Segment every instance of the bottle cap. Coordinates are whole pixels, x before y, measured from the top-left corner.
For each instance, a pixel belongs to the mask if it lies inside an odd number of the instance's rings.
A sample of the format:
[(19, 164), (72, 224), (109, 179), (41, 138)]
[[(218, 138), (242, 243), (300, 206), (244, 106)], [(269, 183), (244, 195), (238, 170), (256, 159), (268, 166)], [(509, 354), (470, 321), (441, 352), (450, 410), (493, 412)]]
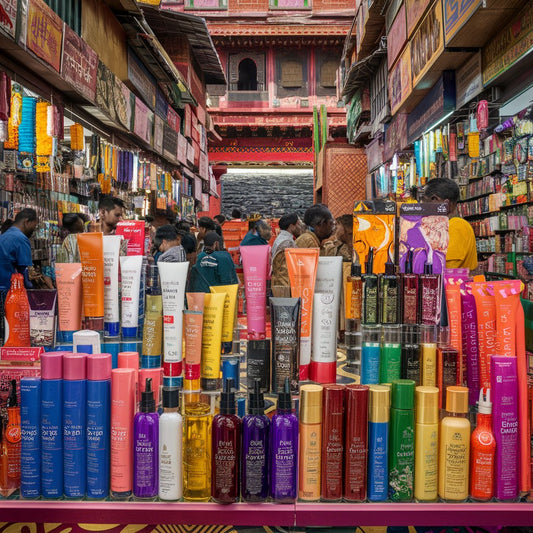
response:
[(309, 374), (310, 380), (319, 383), (335, 383), (336, 379), (336, 375), (337, 367), (336, 361), (328, 362), (319, 362), (311, 360), (309, 368)]
[(468, 412), (468, 388), (460, 386), (449, 386), (446, 390), (446, 411), (453, 413), (463, 413), (463, 414)]
[(163, 404), (163, 408), (179, 408), (179, 388), (175, 387), (163, 387), (162, 392)]
[(236, 414), (235, 397), (235, 393), (233, 389), (233, 379), (229, 378), (224, 383), (224, 389), (221, 394), (220, 405), (220, 414)]
[(385, 275), (395, 275), (395, 266), (393, 262), (387, 261), (385, 264)]
[(118, 368), (131, 368), (135, 370), (139, 370), (139, 352), (131, 351), (118, 352)]
[(164, 376), (174, 377), (178, 377), (181, 376), (182, 372), (182, 361), (178, 361), (180, 362), (164, 362), (163, 365), (163, 372)]
[(288, 377), (285, 378), (283, 392), (278, 393), (277, 408), (278, 411), (292, 411), (292, 398), (290, 388), (290, 382)]
[(14, 378), (11, 381), (11, 390), (8, 398), (6, 404), (6, 408), (16, 407), (18, 406), (17, 391), (17, 382)]
[(111, 354), (106, 353), (102, 354), (92, 354), (87, 356), (87, 379), (93, 381), (102, 381), (111, 379), (112, 363), (112, 358)]
[(152, 379), (147, 377), (145, 384), (145, 389), (142, 393), (141, 398), (140, 408), (140, 412), (146, 413), (150, 413), (155, 412), (156, 403), (155, 402), (154, 395), (152, 389)]
[[(490, 400), (490, 388), (485, 389), (481, 388), (479, 393), (478, 410), (478, 414), (485, 414), (489, 415), (492, 414), (492, 404)], [(484, 396), (484, 390), (486, 391)]]
[(48, 352), (41, 355), (41, 378), (45, 380), (53, 380), (62, 379), (63, 371), (63, 352)]
[(323, 403), (322, 412), (327, 416), (333, 414), (342, 414), (344, 410), (345, 385), (334, 384), (327, 384), (323, 386)]
[(122, 403), (131, 409), (132, 416), (136, 409), (136, 402), (135, 393), (136, 385), (135, 370), (130, 368), (117, 368), (112, 370), (111, 375), (112, 384), (111, 391), (112, 401)]
[(254, 390), (250, 393), (249, 398), (248, 410), (249, 414), (258, 415), (264, 414), (265, 406), (264, 396), (261, 390), (261, 381), (258, 377), (254, 381)]
[(386, 423), (389, 421), (390, 403), (390, 387), (386, 385), (371, 385), (369, 388), (369, 421), (376, 423)]
[(323, 388), (321, 385), (309, 384), (301, 385), (300, 392), (300, 422), (304, 424), (316, 424), (321, 422), (322, 418), (322, 394)]
[(423, 424), (435, 424), (439, 422), (439, 390), (437, 387), (425, 386), (417, 386), (415, 390), (416, 412), (416, 423)]
[(438, 338), (437, 342), (439, 346), (449, 346), (450, 344), (450, 335), (451, 335), (449, 327), (445, 326), (441, 326), (438, 330)]
[(409, 410), (414, 409), (414, 402), (415, 380), (401, 379), (392, 382), (391, 395), (391, 407), (398, 409)]

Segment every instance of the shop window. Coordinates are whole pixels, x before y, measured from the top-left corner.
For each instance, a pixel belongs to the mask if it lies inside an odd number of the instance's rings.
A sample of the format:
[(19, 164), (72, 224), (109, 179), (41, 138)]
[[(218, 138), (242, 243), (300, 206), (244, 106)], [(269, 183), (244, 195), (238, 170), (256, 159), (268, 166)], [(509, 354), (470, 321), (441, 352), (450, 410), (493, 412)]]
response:
[(185, 9), (207, 10), (227, 9), (227, 0), (185, 0)]
[(336, 74), (338, 66), (338, 62), (333, 60), (328, 60), (321, 65), (320, 72), (320, 86), (324, 88), (336, 88)]
[(237, 90), (242, 91), (257, 91), (258, 84), (257, 75), (257, 65), (252, 59), (246, 58), (239, 62), (238, 70), (239, 78), (238, 76)]
[[(240, 52), (229, 55), (228, 64), (229, 92), (235, 96), (239, 93), (261, 92), (265, 91), (266, 81), (266, 65), (265, 54), (260, 52)], [(239, 98), (243, 97), (242, 93)]]
[(388, 79), (387, 58), (385, 57), (380, 64), (375, 76), (372, 78), (370, 86), (370, 95), (371, 121), (373, 122), (377, 119), (382, 119), (389, 114), (388, 95)]
[(303, 67), (301, 62), (297, 61), (287, 60), (289, 61), (283, 61), (281, 65), (281, 86), (285, 88), (299, 88), (303, 86)]
[(272, 9), (311, 9), (311, 0), (269, 0), (269, 7)]
[(82, 0), (45, 0), (45, 2), (68, 26), (79, 35), (81, 35), (81, 33)]

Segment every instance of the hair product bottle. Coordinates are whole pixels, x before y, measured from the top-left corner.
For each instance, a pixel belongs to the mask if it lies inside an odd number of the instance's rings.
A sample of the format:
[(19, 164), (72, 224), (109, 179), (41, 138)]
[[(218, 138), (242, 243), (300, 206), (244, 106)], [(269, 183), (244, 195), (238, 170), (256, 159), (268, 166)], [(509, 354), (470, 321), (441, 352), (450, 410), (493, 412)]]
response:
[(470, 496), (473, 500), (480, 501), (490, 501), (494, 495), (494, 471), (496, 444), (495, 436), (492, 431), (492, 404), (490, 401), (490, 389), (485, 389), (485, 396), (482, 388), (479, 395), (477, 420), (477, 424), (471, 436), (470, 479)]
[(233, 390), (233, 379), (228, 379), (225, 383), (225, 388), (221, 395), (219, 414), (215, 415), (212, 425), (212, 475), (211, 496), (216, 503), (234, 503), (239, 496), (239, 480), (240, 474), (239, 470), (240, 456), (241, 421), (236, 414), (235, 392)]
[(6, 427), (5, 437), (7, 445), (8, 455), (8, 487), (11, 489), (16, 489), (20, 487), (21, 469), (21, 416), (17, 396), (17, 382), (14, 378), (11, 382), (11, 391), (6, 403), (8, 417)]
[(391, 392), (390, 431), (389, 460), (389, 496), (392, 501), (409, 501), (413, 499), (414, 477), (414, 397), (415, 382), (411, 380), (401, 380), (393, 381)]
[(260, 389), (261, 381), (257, 378), (254, 382), (254, 391), (249, 395), (248, 414), (242, 419), (242, 468), (241, 491), (243, 499), (248, 502), (262, 502), (267, 499), (269, 487), (268, 479), (269, 467), (269, 445), (270, 419), (264, 414), (265, 406), (263, 394)]
[(347, 385), (346, 390), (345, 404), (346, 414), (346, 424), (344, 458), (344, 488), (343, 499), (348, 502), (358, 502), (366, 500), (367, 480), (367, 456), (368, 399), (369, 387), (364, 385)]
[(20, 385), (21, 399), (21, 497), (28, 499), (39, 498), (41, 494), (41, 468), (40, 464), (41, 458), (41, 435), (40, 418), (41, 396), (41, 379), (33, 377), (26, 377), (21, 379)]
[(436, 332), (436, 327), (433, 325), (426, 325), (420, 325), (420, 333), (421, 337), (420, 348), (421, 372), (421, 385), (428, 387), (435, 387), (437, 383), (437, 355)]
[(343, 467), (344, 445), (344, 406), (345, 386), (336, 384), (323, 385), (323, 404), (322, 411), (324, 415), (322, 424), (321, 477), (321, 500), (333, 502), (342, 500), (343, 488)]
[(468, 388), (459, 386), (452, 386), (447, 388), (446, 399), (447, 415), (441, 421), (439, 441), (439, 495), (442, 500), (456, 502), (464, 501), (468, 498), (469, 480), (470, 428), (470, 423), (466, 416), (468, 412)]
[(151, 378), (147, 378), (145, 389), (142, 393), (140, 411), (135, 415), (134, 422), (134, 458), (133, 491), (135, 497), (139, 499), (154, 499), (158, 494), (158, 469), (159, 429), (159, 416), (155, 409), (155, 401), (152, 389), (152, 383)]
[(163, 403), (163, 412), (159, 419), (159, 496), (161, 500), (170, 501), (175, 501), (181, 499), (183, 495), (182, 454), (183, 428), (183, 421), (182, 416), (179, 412), (179, 389), (176, 387), (163, 387), (162, 391)]
[(386, 501), (388, 497), (388, 455), (389, 433), (390, 386), (378, 385), (371, 385), (369, 388), (369, 411), (368, 434), (368, 483), (367, 494), (368, 500), (375, 502)]
[(284, 391), (278, 395), (277, 410), (272, 419), (271, 430), (271, 440), (270, 451), (271, 455), (270, 468), (270, 494), (273, 501), (277, 503), (291, 503), (295, 501), (297, 494), (298, 433), (298, 419), (293, 412), (289, 378), (286, 377), (284, 387)]
[(415, 440), (415, 471), (414, 490), (416, 501), (436, 501), (438, 494), (438, 454), (439, 392), (437, 387), (418, 386), (415, 391), (416, 411)]
[(300, 387), (300, 411), (299, 426), (300, 440), (298, 497), (304, 501), (318, 501), (320, 497), (321, 452), (322, 422), (322, 392), (323, 388), (321, 385), (307, 384)]
[(11, 285), (6, 297), (5, 304), (5, 316), (4, 320), (5, 326), (5, 340), (4, 347), (31, 347), (30, 336), (30, 325), (29, 321), (30, 311), (29, 303), (26, 291), (24, 287), (24, 278), (22, 274), (18, 273), (13, 273), (11, 279)]
[(414, 249), (409, 249), (405, 266), (405, 272), (401, 278), (402, 283), (401, 296), (402, 320), (403, 324), (402, 329), (402, 338), (401, 371), (401, 378), (414, 380), (416, 385), (420, 385), (420, 360), (419, 337), (420, 306), (419, 289), (419, 278), (417, 274), (413, 274), (413, 257)]
[(439, 408), (446, 410), (445, 400), (447, 386), (456, 386), (459, 382), (460, 372), (460, 360), (458, 351), (450, 344), (450, 328), (445, 326), (439, 328), (438, 333), (437, 356), (437, 385), (439, 389)]

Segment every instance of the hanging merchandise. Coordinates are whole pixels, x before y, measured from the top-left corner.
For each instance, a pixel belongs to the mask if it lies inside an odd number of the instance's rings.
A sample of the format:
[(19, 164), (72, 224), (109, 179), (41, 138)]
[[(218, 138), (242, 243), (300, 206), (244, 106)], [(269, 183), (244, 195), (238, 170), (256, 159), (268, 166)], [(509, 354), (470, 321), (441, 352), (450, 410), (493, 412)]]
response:
[(8, 121), (10, 113), (11, 84), (11, 79), (3, 70), (0, 74), (0, 121), (4, 122)]
[(479, 133), (475, 116), (472, 114), (470, 117), (470, 126), (468, 136), (468, 153), (469, 157), (474, 158), (478, 158), (480, 154), (479, 147)]
[(8, 126), (8, 139), (4, 144), (4, 148), (7, 149), (18, 150), (19, 146), (19, 126), (21, 122), (22, 100), (22, 89), (20, 85), (15, 82), (12, 86), (11, 91), (10, 108)]
[[(35, 153), (35, 139), (36, 117), (36, 105), (37, 101), (36, 98), (23, 96), (22, 99), (22, 103), (21, 120), (19, 128), (19, 145), (18, 147), (19, 151), (31, 154)], [(27, 170), (29, 165), (24, 164), (24, 166)]]
[(49, 156), (51, 156), (53, 147), (52, 137), (48, 135), (47, 131), (48, 121), (48, 112), (49, 104), (46, 102), (38, 102), (36, 105), (36, 147), (37, 161), (36, 170), (39, 172), (46, 172), (50, 171), (50, 160)]
[(70, 130), (71, 140), (70, 145), (72, 150), (83, 151), (84, 147), (84, 143), (83, 126), (80, 124), (76, 123), (70, 126)]
[(488, 103), (485, 99), (478, 102), (477, 111), (477, 125), (480, 130), (484, 130), (488, 128), (489, 117), (488, 110)]

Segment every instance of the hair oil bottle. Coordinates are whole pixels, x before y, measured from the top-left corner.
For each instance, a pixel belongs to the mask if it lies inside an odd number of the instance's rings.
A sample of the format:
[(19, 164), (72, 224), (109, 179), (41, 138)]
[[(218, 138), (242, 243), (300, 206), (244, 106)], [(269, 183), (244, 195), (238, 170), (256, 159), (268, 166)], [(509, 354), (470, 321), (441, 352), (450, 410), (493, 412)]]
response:
[(439, 443), (439, 486), (438, 491), (440, 498), (446, 501), (459, 502), (464, 501), (468, 498), (469, 480), (470, 436), (470, 423), (467, 417), (468, 411), (468, 388), (460, 386), (452, 386), (447, 388), (446, 395), (447, 416), (442, 419), (440, 428)]
[(383, 385), (372, 385), (369, 389), (369, 411), (368, 434), (368, 485), (367, 494), (368, 500), (375, 502), (382, 501), (386, 501), (388, 497), (388, 456), (389, 434), (390, 394), (390, 387)]

